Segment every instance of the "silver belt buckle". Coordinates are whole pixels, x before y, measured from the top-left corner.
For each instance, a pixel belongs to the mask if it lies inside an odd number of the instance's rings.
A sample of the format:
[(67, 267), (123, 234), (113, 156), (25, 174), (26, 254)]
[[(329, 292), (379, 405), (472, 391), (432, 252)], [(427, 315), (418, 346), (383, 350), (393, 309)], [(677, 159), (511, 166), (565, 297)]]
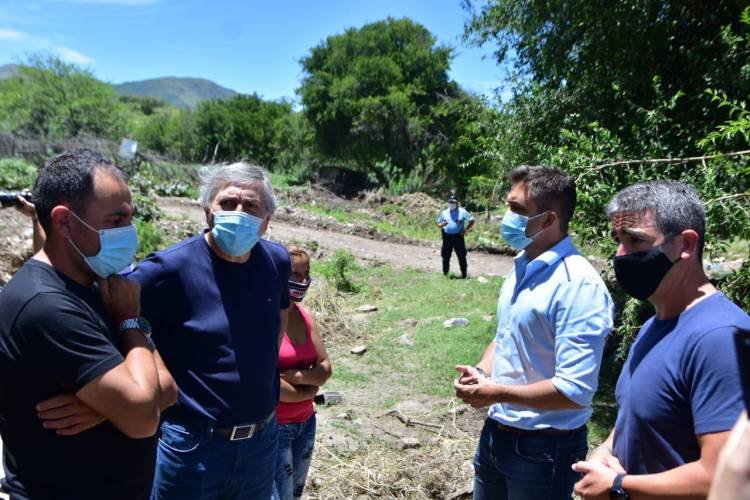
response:
[(236, 441), (248, 439), (252, 437), (256, 428), (256, 424), (250, 424), (252, 425), (234, 426), (230, 437), (230, 441)]

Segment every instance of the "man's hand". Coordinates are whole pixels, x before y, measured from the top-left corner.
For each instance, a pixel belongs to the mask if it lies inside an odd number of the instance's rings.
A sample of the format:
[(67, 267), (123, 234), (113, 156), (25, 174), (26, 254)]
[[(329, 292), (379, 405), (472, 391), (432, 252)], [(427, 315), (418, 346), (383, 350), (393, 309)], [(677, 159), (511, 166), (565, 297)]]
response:
[[(462, 375), (454, 381), (455, 395), (465, 403), (470, 405), (475, 408), (484, 408), (500, 401), (496, 390), (498, 386), (480, 375), (474, 369), (475, 375), (468, 371), (461, 369)], [(472, 367), (464, 367), (470, 370)]]
[(574, 489), (576, 494), (580, 495), (585, 500), (605, 500), (609, 498), (609, 492), (618, 473), (611, 468), (605, 465), (600, 460), (579, 461), (572, 465), (573, 470), (582, 474), (584, 476), (575, 485)]
[(116, 275), (112, 275), (107, 278), (98, 280), (99, 288), (104, 308), (113, 319), (118, 322), (125, 319), (140, 317), (140, 302), (141, 288), (138, 282)]
[(36, 213), (34, 204), (28, 201), (22, 196), (18, 195), (17, 199), (19, 203), (15, 208), (24, 215), (35, 219)]
[(601, 446), (592, 451), (587, 460), (588, 462), (597, 461), (611, 469), (617, 473), (624, 473), (626, 472), (618, 458), (613, 455), (611, 449), (607, 446)]
[(487, 378), (478, 371), (476, 367), (467, 365), (456, 365), (455, 368), (459, 373), (458, 382), (463, 385), (472, 385), (478, 383), (480, 378)]
[(73, 394), (63, 394), (39, 403), (36, 408), (44, 429), (54, 429), (58, 435), (66, 436), (75, 435), (101, 424), (107, 419), (84, 403)]

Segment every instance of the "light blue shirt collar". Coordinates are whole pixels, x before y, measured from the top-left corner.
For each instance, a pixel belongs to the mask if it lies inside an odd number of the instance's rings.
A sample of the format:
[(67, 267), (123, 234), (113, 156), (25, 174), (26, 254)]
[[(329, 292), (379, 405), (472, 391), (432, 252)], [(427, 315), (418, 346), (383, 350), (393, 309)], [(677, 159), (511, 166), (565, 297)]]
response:
[(545, 267), (552, 266), (558, 261), (566, 256), (576, 252), (570, 236), (566, 236), (552, 247), (529, 262), (527, 253), (525, 250), (518, 254), (514, 259), (514, 263), (516, 278), (516, 289), (523, 285), (523, 280), (531, 277), (537, 272)]

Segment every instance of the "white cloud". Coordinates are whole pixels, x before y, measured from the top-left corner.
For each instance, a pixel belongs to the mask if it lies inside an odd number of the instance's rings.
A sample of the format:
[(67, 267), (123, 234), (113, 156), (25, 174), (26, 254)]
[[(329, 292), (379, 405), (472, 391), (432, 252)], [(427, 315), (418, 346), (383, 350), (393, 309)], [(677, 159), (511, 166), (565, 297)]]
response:
[(5, 29), (0, 29), (0, 40), (9, 40), (13, 41), (18, 40), (22, 40), (28, 36), (24, 33), (13, 30)]
[(93, 63), (93, 59), (78, 52), (69, 48), (60, 46), (54, 48), (54, 52), (58, 55), (64, 60), (71, 63), (81, 65), (88, 65)]
[(80, 65), (88, 65), (94, 63), (93, 59), (79, 52), (64, 46), (59, 46), (44, 38), (39, 37), (26, 33), (10, 29), (6, 29), (0, 28), (0, 42), (13, 42), (22, 46), (22, 50), (33, 51), (44, 51), (51, 52), (67, 62)]

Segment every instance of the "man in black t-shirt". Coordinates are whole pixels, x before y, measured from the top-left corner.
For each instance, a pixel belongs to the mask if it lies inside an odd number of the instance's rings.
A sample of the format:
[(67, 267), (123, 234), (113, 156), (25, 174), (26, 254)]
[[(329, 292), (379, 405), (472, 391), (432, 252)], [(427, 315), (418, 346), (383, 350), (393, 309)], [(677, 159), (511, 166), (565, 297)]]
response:
[(4, 445), (5, 488), (13, 499), (61, 498), (90, 499), (131, 499), (148, 498), (152, 484), (155, 459), (155, 435), (161, 410), (175, 401), (177, 389), (148, 336), (150, 328), (140, 318), (140, 286), (114, 274), (131, 262), (138, 243), (131, 221), (133, 209), (130, 193), (119, 171), (98, 154), (83, 149), (53, 156), (40, 170), (34, 193), (37, 216), (47, 236), (43, 249), (27, 262), (0, 293), (0, 432)]

